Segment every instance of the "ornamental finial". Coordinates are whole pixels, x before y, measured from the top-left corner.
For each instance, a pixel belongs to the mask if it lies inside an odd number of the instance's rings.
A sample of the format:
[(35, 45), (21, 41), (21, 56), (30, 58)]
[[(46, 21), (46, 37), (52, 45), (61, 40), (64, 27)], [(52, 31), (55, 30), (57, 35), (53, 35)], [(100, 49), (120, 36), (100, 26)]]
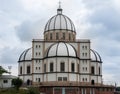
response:
[(59, 0), (59, 9), (61, 9), (61, 1)]
[(59, 1), (59, 8), (57, 10), (57, 14), (62, 14), (61, 2), (60, 0)]

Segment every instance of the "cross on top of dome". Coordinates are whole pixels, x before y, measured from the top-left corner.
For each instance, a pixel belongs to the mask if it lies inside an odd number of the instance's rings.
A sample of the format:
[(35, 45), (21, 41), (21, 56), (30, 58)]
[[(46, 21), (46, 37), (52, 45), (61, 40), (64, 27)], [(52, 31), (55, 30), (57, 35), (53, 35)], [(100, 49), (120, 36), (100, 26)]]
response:
[(59, 1), (59, 8), (61, 8), (61, 1)]
[(61, 2), (59, 0), (59, 6), (57, 10), (57, 14), (62, 14)]

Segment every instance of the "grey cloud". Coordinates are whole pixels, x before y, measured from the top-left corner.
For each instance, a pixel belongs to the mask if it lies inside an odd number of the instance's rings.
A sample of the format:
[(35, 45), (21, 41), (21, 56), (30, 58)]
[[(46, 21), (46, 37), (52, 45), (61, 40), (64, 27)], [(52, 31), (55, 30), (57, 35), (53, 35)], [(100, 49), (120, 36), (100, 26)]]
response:
[[(92, 11), (92, 14), (90, 15), (88, 14), (86, 18), (86, 20), (87, 21), (83, 22), (85, 27), (88, 29), (85, 29), (84, 34), (83, 32), (83, 36), (91, 38), (96, 38), (101, 37), (99, 38), (106, 37), (110, 39), (115, 39), (119, 40), (119, 36), (118, 38), (119, 34), (120, 36), (119, 32), (120, 28), (119, 24), (120, 26), (120, 21), (119, 16), (120, 18), (120, 13), (111, 2), (112, 1), (104, 1), (106, 0), (102, 1), (104, 0), (98, 1), (99, 0), (88, 1), (88, 0), (83, 2), (86, 4), (86, 8), (92, 4), (94, 4), (90, 7), (94, 6), (94, 8), (90, 8), (88, 9)], [(89, 24), (89, 27), (86, 25)], [(99, 4), (99, 8), (98, 6), (97, 4)]]
[(19, 54), (21, 50), (21, 49), (14, 48), (6, 47), (2, 49), (0, 54), (1, 58), (0, 56), (0, 61), (1, 63), (11, 65), (16, 63), (16, 65), (19, 57)]
[(93, 23), (101, 23), (107, 28), (110, 30), (115, 30), (120, 29), (119, 25), (120, 23), (120, 18), (119, 20), (120, 15), (118, 11), (115, 11), (117, 10), (113, 7), (111, 7), (107, 6), (109, 7), (105, 7), (97, 9), (96, 9), (94, 13), (89, 19), (90, 22)]
[(86, 7), (91, 8), (96, 8), (104, 6), (111, 4), (111, 0), (82, 0), (83, 3), (85, 3)]
[(25, 42), (30, 41), (33, 39), (42, 38), (43, 37), (44, 25), (43, 26), (44, 21), (42, 19), (40, 20), (33, 22), (35, 21), (27, 21), (23, 22), (20, 26), (16, 27), (17, 33), (17, 35), (21, 41)]

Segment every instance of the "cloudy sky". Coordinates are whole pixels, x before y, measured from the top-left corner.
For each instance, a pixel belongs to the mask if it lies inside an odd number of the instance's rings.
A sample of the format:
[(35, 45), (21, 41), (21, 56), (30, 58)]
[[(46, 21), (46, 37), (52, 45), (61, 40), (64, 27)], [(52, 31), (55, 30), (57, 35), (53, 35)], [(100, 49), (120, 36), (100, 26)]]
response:
[[(112, 83), (116, 82), (116, 83), (120, 84), (120, 65), (119, 67), (120, 61), (120, 0), (61, 0), (62, 4), (61, 5), (63, 9), (63, 13), (69, 17), (73, 22), (76, 28), (77, 34), (77, 38), (81, 38), (82, 39), (86, 38), (91, 40), (91, 45), (92, 49), (96, 50), (101, 56), (103, 61), (103, 80)], [(17, 75), (18, 70), (17, 68), (18, 64), (17, 62), (20, 55), (24, 50), (30, 47), (31, 47), (31, 43), (32, 39), (41, 38), (39, 39), (43, 38), (43, 34), (45, 25), (50, 18), (54, 15), (56, 14), (56, 9), (58, 8), (58, 4), (59, 0), (0, 0), (0, 63), (4, 68), (8, 69), (8, 66), (12, 66), (12, 70), (11, 70), (13, 75)]]

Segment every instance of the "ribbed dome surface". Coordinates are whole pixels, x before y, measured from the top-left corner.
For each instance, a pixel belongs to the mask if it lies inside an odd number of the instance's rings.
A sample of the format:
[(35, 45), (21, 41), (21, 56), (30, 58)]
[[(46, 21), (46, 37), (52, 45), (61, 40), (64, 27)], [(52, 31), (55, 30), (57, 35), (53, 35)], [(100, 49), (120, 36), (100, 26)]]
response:
[(57, 11), (57, 15), (56, 15), (51, 18), (50, 19), (47, 23), (44, 30), (46, 33), (46, 31), (50, 31), (53, 30), (51, 31), (58, 30), (63, 30), (75, 32), (75, 27), (72, 21), (66, 16), (62, 14), (62, 9), (58, 9)]
[(32, 56), (32, 48), (28, 48), (30, 49), (27, 49), (21, 54), (19, 58), (19, 62), (22, 61), (24, 61), (31, 60)]
[(77, 57), (76, 51), (74, 47), (71, 45), (67, 43), (60, 42), (55, 44), (54, 44), (48, 49), (46, 57), (56, 57), (59, 56), (57, 57), (62, 56), (65, 57), (63, 56), (68, 57)]
[(102, 63), (102, 60), (99, 54), (95, 51), (91, 49), (90, 52), (91, 50), (91, 60), (93, 61), (97, 61)]

